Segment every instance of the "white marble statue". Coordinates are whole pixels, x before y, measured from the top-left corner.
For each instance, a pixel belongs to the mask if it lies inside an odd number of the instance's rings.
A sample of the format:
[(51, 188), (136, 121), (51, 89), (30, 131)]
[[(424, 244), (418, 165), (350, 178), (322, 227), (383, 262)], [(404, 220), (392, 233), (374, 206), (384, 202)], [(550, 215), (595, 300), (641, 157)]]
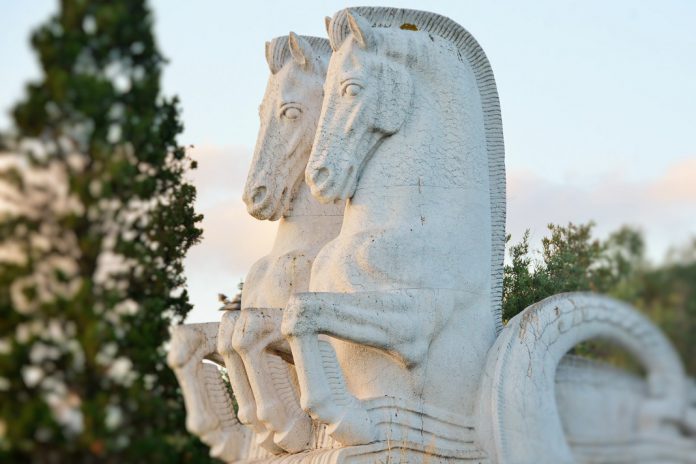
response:
[(254, 397), (248, 399), (242, 421), (267, 431), (259, 434), (259, 442), (272, 452), (286, 451), (297, 452), (309, 447), (313, 437), (312, 422), (299, 406), (293, 366), (284, 360), (290, 357), (289, 349), (280, 332), (282, 311), (293, 292), (307, 291), (311, 265), (319, 250), (337, 235), (342, 221), (344, 202), (340, 201), (325, 205), (318, 202), (311, 194), (304, 180), (304, 172), (316, 130), (323, 96), (323, 88), (331, 47), (326, 39), (299, 36), (292, 33), (287, 37), (277, 38), (266, 45), (266, 57), (271, 73), (260, 110), (261, 126), (243, 197), (250, 215), (262, 220), (280, 220), (274, 246), (270, 253), (254, 263), (246, 277), (240, 313), (225, 314), (221, 323), (219, 343), (226, 361), (238, 358), (243, 362), (245, 374), (234, 374), (249, 382), (241, 387), (243, 392), (249, 390)]
[[(630, 306), (602, 296), (585, 293), (560, 294), (537, 303), (503, 325), (501, 307), (505, 222), (505, 176), (502, 125), (496, 86), (490, 64), (476, 40), (456, 22), (433, 13), (393, 8), (363, 7), (339, 11), (326, 23), (329, 40), (291, 35), (267, 43), (266, 54), (271, 74), (260, 110), (261, 127), (244, 194), (249, 213), (261, 220), (280, 220), (272, 252), (256, 261), (246, 278), (240, 310), (229, 305), (220, 322), (175, 327), (168, 361), (179, 379), (187, 409), (187, 428), (211, 447), (211, 454), (227, 462), (292, 464), (451, 463), (531, 464), (536, 463), (696, 463), (696, 386), (686, 376), (676, 352), (659, 330)], [(646, 379), (596, 361), (566, 355), (578, 343), (599, 338), (614, 342), (634, 356), (646, 371)], [(236, 415), (219, 369), (224, 364), (238, 408)]]
[(241, 358), (253, 397), (247, 406), (252, 417), (244, 418), (247, 423), (258, 421), (256, 426), (264, 428), (268, 434), (258, 436), (270, 451), (300, 451), (309, 446), (312, 430), (311, 420), (300, 408), (292, 383), (293, 367), (281, 358), (290, 356), (287, 344), (280, 334), (281, 312), (293, 292), (308, 288), (309, 272), (314, 258), (321, 248), (339, 232), (344, 206), (340, 203), (323, 205), (311, 196), (303, 176), (320, 112), (326, 68), (331, 51), (327, 39), (292, 35), (271, 40), (266, 46), (266, 57), (271, 73), (259, 111), (261, 126), (243, 198), (251, 215), (262, 220), (279, 220), (275, 242), (270, 253), (254, 263), (246, 277), (240, 315), (225, 314), (220, 330), (227, 333), (219, 342), (226, 345), (225, 356)]
[(184, 398), (187, 416), (186, 428), (210, 447), (210, 455), (226, 462), (236, 462), (240, 460), (256, 460), (267, 456), (269, 452), (257, 446), (254, 431), (241, 424), (235, 414), (231, 398), (219, 370), (224, 361), (216, 350), (218, 323), (180, 325), (173, 329), (170, 349), (167, 361), (177, 376)]
[[(177, 373), (187, 372), (195, 376), (181, 382), (188, 408), (187, 428), (212, 446), (212, 454), (227, 460), (232, 455), (218, 452), (224, 448), (215, 439), (223, 436), (213, 411), (206, 406), (204, 383), (195, 377), (196, 372), (210, 372), (210, 366), (198, 366), (203, 359), (220, 359), (225, 366), (238, 404), (237, 420), (248, 427), (240, 440), (246, 444), (251, 439), (256, 457), (265, 456), (255, 445), (271, 453), (302, 450), (309, 446), (314, 431), (309, 417), (301, 410), (292, 365), (281, 358), (290, 356), (289, 349), (280, 334), (281, 312), (292, 292), (307, 289), (312, 261), (323, 245), (338, 234), (343, 216), (343, 201), (325, 206), (311, 196), (304, 180), (304, 173), (321, 107), (326, 69), (331, 51), (328, 40), (291, 34), (266, 43), (266, 57), (271, 73), (260, 112), (261, 130), (244, 192), (244, 200), (251, 215), (262, 220), (280, 220), (273, 249), (252, 266), (246, 279), (240, 311), (225, 310), (212, 343), (208, 324), (203, 332), (198, 325), (178, 327), (174, 334), (170, 363)], [(192, 356), (196, 350), (205, 354)]]
[[(439, 448), (477, 451), (472, 442), (479, 381), (487, 353), (499, 328), (505, 196), (502, 133), (498, 100), (490, 67), (477, 43), (456, 23), (435, 14), (405, 10), (368, 8), (339, 12), (330, 23), (329, 34), (334, 51), (328, 69), (321, 119), (306, 172), (307, 181), (315, 195), (326, 203), (349, 198), (340, 235), (321, 250), (313, 265), (309, 292), (294, 294), (285, 311), (282, 328), (291, 345), (302, 392), (302, 404), (317, 420), (329, 424), (332, 437), (347, 446), (386, 440), (424, 441)], [(319, 334), (330, 335), (351, 392), (363, 403), (360, 408), (348, 408), (333, 401), (316, 344)]]

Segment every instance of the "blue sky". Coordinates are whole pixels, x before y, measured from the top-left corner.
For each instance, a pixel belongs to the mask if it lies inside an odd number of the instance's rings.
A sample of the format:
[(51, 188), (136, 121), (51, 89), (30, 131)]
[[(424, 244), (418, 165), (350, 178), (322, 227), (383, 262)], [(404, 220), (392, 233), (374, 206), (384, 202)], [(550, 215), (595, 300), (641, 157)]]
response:
[[(596, 220), (601, 234), (628, 222), (645, 230), (652, 255), (656, 260), (668, 247), (696, 234), (696, 153), (696, 1), (678, 1), (432, 1), (381, 1), (375, 4), (425, 9), (447, 15), (471, 31), (485, 49), (495, 72), (503, 112), (509, 187), (509, 229), (517, 238), (528, 226), (537, 238), (543, 235), (545, 223)], [(200, 191), (199, 209), (207, 214), (204, 243), (192, 251), (186, 267), (196, 310), (191, 320), (214, 320), (215, 296), (218, 291), (234, 292), (234, 286), (254, 259), (270, 246), (274, 227), (251, 220), (245, 214), (239, 197), (256, 136), (258, 121), (256, 116), (268, 73), (263, 54), (264, 41), (291, 31), (324, 37), (323, 17), (354, 3), (342, 1), (257, 1), (253, 2), (158, 0), (153, 2), (159, 45), (171, 61), (164, 75), (164, 92), (181, 97), (185, 130), (180, 142), (197, 146), (191, 154), (200, 160), (201, 170), (192, 176)], [(5, 2), (0, 17), (0, 62), (4, 63), (0, 79), (0, 129), (8, 126), (7, 109), (21, 96), (23, 82), (39, 73), (27, 41), (29, 30), (56, 8), (56, 0), (33, 0), (29, 2)]]

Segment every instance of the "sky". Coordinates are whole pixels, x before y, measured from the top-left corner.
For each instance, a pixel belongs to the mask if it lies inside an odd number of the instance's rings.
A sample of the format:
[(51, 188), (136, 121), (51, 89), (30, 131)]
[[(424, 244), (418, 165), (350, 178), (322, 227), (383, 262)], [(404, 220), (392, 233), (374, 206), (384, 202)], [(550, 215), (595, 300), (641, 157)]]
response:
[[(485, 50), (495, 73), (503, 113), (508, 187), (508, 231), (517, 241), (527, 228), (535, 241), (544, 236), (546, 224), (595, 221), (600, 237), (626, 223), (640, 228), (646, 235), (650, 257), (657, 262), (671, 246), (682, 244), (696, 235), (696, 27), (696, 2), (688, 0), (541, 1), (527, 2), (497, 0), (381, 1), (377, 5), (426, 9), (448, 16), (470, 30)], [(247, 215), (240, 194), (249, 166), (258, 128), (257, 108), (262, 98), (268, 73), (263, 51), (265, 41), (292, 31), (305, 35), (325, 36), (323, 18), (346, 6), (374, 4), (368, 1), (296, 1), (153, 0), (158, 43), (170, 62), (164, 73), (164, 93), (181, 97), (185, 130), (179, 142), (196, 147), (190, 151), (201, 167), (189, 176), (198, 188), (198, 210), (204, 214), (204, 241), (190, 251), (185, 267), (194, 307), (189, 322), (218, 320), (217, 293), (233, 294), (251, 264), (270, 249), (277, 224), (257, 221)], [(57, 8), (57, 0), (33, 0), (29, 2), (4, 2), (0, 7), (0, 63), (4, 64), (0, 77), (0, 130), (9, 127), (8, 108), (21, 97), (25, 82), (40, 75), (28, 42), (29, 31)]]

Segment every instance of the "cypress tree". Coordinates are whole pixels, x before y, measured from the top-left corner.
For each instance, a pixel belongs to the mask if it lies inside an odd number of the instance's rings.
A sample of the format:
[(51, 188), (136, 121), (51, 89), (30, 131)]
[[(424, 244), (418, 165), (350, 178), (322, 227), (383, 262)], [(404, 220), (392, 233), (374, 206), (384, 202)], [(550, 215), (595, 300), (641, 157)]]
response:
[(209, 462), (206, 449), (184, 430), (184, 407), (174, 374), (164, 365), (170, 325), (181, 322), (191, 308), (185, 286), (182, 261), (188, 249), (200, 239), (199, 216), (194, 210), (195, 188), (184, 179), (186, 171), (196, 167), (176, 140), (182, 130), (177, 99), (162, 97), (160, 82), (165, 60), (154, 41), (152, 13), (144, 0), (60, 0), (59, 11), (32, 34), (31, 42), (40, 62), (43, 77), (27, 86), (26, 97), (13, 109), (14, 131), (11, 144), (13, 154), (0, 156), (0, 463), (140, 463)]

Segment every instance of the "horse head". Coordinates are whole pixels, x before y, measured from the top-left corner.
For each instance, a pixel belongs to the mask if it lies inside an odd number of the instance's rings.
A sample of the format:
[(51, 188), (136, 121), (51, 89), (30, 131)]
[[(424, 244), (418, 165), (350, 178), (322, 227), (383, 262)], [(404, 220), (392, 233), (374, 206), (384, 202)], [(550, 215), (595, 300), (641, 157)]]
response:
[(348, 13), (349, 36), (331, 34), (331, 46), (334, 51), (327, 72), (324, 101), (319, 125), (305, 175), (314, 196), (324, 202), (350, 198), (354, 193), (363, 167), (385, 138), (399, 131), (410, 112), (413, 94), (413, 81), (405, 65), (379, 52), (385, 38), (382, 32), (356, 13)]
[(266, 43), (266, 57), (271, 73), (259, 112), (261, 123), (254, 154), (244, 190), (243, 199), (250, 214), (258, 219), (277, 220), (287, 212), (301, 182), (315, 133), (323, 95), (323, 88), (328, 60), (331, 50), (327, 40), (313, 37), (305, 37), (291, 33), (286, 37), (280, 37)]

